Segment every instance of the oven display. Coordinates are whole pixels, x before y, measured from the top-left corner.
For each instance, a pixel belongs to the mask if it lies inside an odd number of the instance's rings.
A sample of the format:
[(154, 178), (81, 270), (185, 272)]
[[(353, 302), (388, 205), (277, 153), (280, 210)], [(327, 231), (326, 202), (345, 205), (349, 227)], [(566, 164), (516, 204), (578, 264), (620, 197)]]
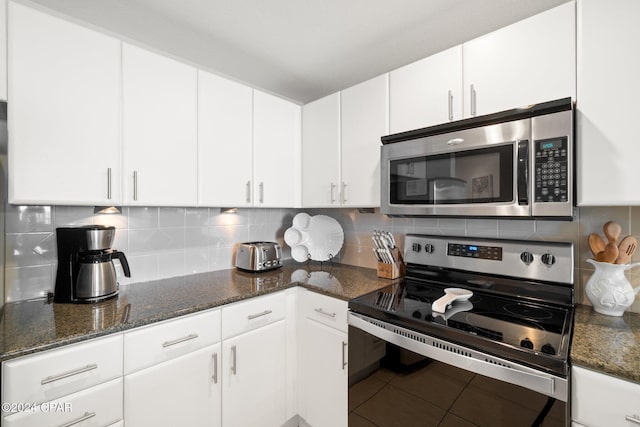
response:
[(447, 256), (453, 256), (493, 260), (502, 261), (502, 247), (494, 246), (485, 246), (462, 244), (449, 243), (447, 249)]

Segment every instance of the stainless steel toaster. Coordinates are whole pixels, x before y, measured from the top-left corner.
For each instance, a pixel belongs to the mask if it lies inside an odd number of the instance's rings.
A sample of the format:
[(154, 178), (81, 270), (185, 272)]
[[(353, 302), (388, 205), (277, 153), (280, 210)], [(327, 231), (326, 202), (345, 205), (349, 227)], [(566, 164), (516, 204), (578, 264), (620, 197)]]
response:
[(281, 249), (278, 243), (272, 242), (246, 242), (239, 245), (236, 255), (236, 261), (235, 265), (239, 269), (252, 272), (271, 270), (282, 266), (281, 255)]

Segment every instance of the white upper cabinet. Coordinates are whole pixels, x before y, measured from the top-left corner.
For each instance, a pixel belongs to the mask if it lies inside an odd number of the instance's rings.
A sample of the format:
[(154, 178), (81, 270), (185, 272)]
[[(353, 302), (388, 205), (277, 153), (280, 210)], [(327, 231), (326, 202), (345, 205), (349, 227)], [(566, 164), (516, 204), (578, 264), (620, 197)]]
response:
[(7, 0), (0, 0), (0, 100), (7, 100), (7, 29)]
[(390, 72), (389, 76), (390, 94), (389, 98), (390, 106), (390, 133), (397, 133), (443, 123), (462, 118), (463, 101), (462, 94), (462, 46), (459, 45)]
[(120, 202), (120, 42), (113, 38), (16, 3), (9, 2), (8, 13), (9, 96), (11, 100), (8, 105), (9, 148), (9, 201), (16, 204), (25, 203), (88, 205), (112, 205)]
[(342, 91), (341, 96), (341, 175), (340, 195), (342, 206), (353, 207), (376, 207), (380, 205), (380, 158), (381, 136), (389, 134), (389, 104), (388, 100), (389, 86), (388, 74), (384, 74)]
[(577, 200), (579, 206), (600, 205), (640, 205), (640, 194), (638, 190), (637, 160), (640, 155), (640, 146), (637, 142), (637, 130), (636, 123), (640, 114), (640, 106), (637, 101), (640, 97), (640, 80), (638, 76), (640, 61), (638, 46), (640, 31), (637, 20), (640, 15), (640, 2), (633, 0), (614, 0), (606, 2), (595, 0), (579, 0), (577, 11), (578, 33), (577, 102), (577, 147), (578, 165), (577, 172), (578, 194)]
[(253, 200), (253, 206), (264, 207), (299, 207), (301, 202), (301, 107), (291, 102), (254, 89), (253, 132), (253, 157), (254, 161)]
[(302, 203), (304, 207), (340, 207), (339, 187), (340, 183), (340, 93), (336, 93), (305, 105), (302, 109), (302, 165)]
[(253, 164), (252, 149), (253, 126), (252, 113), (253, 92), (251, 88), (218, 76), (199, 70), (198, 75), (198, 205), (203, 206), (226, 206), (233, 207), (250, 206), (252, 202), (252, 168)]
[(575, 3), (569, 2), (463, 44), (464, 70), (464, 116), (468, 117), (496, 112), (536, 103), (567, 97), (575, 97)]
[(124, 201), (129, 205), (193, 206), (197, 205), (197, 73), (195, 68), (134, 46), (123, 43), (122, 51), (123, 85)]

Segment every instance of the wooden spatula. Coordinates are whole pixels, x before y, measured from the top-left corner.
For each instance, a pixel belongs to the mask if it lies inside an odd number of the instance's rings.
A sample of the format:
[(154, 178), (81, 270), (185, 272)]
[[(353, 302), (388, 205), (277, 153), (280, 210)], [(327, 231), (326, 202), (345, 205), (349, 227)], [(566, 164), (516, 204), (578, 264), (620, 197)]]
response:
[(610, 243), (617, 244), (617, 240), (620, 235), (622, 230), (621, 225), (613, 221), (610, 221), (604, 224), (603, 229), (605, 235)]
[(618, 257), (619, 253), (618, 247), (613, 243), (609, 243), (605, 246), (604, 250), (596, 255), (596, 261), (614, 263)]
[(593, 233), (588, 236), (588, 241), (589, 247), (595, 258), (600, 252), (604, 251), (606, 244), (605, 240), (598, 234)]
[(638, 245), (637, 239), (632, 236), (625, 236), (621, 241), (618, 247), (619, 251), (618, 256), (615, 261), (616, 264), (628, 264), (636, 250)]

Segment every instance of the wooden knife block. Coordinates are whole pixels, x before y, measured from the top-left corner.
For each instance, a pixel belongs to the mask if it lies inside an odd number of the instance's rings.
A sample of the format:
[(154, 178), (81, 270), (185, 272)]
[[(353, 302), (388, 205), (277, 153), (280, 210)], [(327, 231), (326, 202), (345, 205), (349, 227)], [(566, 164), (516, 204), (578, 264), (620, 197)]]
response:
[(396, 248), (391, 249), (391, 253), (395, 262), (391, 264), (379, 262), (377, 264), (377, 276), (383, 278), (390, 279), (394, 279), (405, 276), (405, 265), (400, 250)]

